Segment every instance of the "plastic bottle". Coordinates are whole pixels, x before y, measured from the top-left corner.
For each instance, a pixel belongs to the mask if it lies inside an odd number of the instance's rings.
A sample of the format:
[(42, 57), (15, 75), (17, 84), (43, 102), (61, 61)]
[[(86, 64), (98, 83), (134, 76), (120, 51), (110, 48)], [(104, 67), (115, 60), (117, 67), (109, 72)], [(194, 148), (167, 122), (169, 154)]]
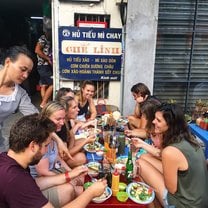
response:
[(117, 170), (116, 168), (112, 175), (112, 186), (111, 187), (112, 191), (112, 195), (115, 196), (116, 196), (116, 195), (119, 191), (119, 186), (120, 176)]
[(133, 173), (134, 167), (133, 166), (132, 155), (131, 150), (129, 150), (128, 155), (128, 159), (126, 165), (126, 172), (125, 176), (126, 174), (126, 179), (128, 183), (131, 183), (133, 178)]
[(123, 132), (120, 132), (118, 136), (118, 146), (119, 144), (118, 149), (118, 155), (120, 156), (125, 154), (125, 136)]
[(110, 146), (109, 144), (110, 148), (110, 156), (109, 160), (113, 165), (115, 163), (116, 159), (117, 145), (116, 136), (112, 136), (114, 137), (111, 137), (110, 142)]
[(110, 134), (111, 136), (110, 130), (110, 126), (109, 125), (105, 125), (104, 127), (103, 125), (103, 134), (104, 146), (106, 153), (105, 155), (107, 159), (111, 156), (109, 156), (110, 154), (110, 146), (109, 148), (110, 140)]

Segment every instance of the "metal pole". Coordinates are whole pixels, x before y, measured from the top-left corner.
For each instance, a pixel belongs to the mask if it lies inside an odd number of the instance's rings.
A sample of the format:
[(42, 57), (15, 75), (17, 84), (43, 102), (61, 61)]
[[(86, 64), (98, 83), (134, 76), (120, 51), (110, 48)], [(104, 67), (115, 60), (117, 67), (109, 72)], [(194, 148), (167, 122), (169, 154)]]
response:
[(52, 40), (53, 58), (53, 97), (55, 97), (56, 92), (60, 87), (60, 81), (59, 64), (59, 52), (58, 47), (59, 49), (58, 40), (58, 34), (59, 10), (59, 4), (58, 0), (53, 0), (51, 1), (52, 11), (52, 34), (53, 34), (52, 38), (53, 42)]
[(188, 75), (187, 84), (187, 88), (185, 100), (185, 107), (184, 111), (187, 112), (188, 100), (190, 89), (191, 73), (192, 63), (194, 48), (195, 39), (196, 31), (197, 16), (198, 10), (198, 0), (196, 0), (195, 7), (194, 19), (193, 30), (192, 34), (191, 49), (189, 62)]
[(120, 11), (122, 26), (123, 26), (122, 29), (122, 55), (121, 72), (121, 81), (120, 96), (121, 94), (120, 103), (121, 108), (120, 106), (121, 115), (122, 113), (123, 115), (124, 105), (123, 107), (124, 93), (124, 87), (125, 69), (124, 65), (125, 59), (125, 49), (126, 33), (126, 26), (127, 10), (127, 3), (124, 3), (123, 0), (122, 0), (120, 6)]

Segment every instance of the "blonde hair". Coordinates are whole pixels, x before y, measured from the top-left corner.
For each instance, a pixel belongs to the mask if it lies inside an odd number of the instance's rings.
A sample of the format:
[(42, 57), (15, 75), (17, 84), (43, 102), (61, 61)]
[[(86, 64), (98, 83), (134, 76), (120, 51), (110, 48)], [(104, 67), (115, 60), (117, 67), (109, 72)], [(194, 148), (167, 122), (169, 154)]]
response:
[(72, 103), (72, 101), (75, 101), (75, 98), (73, 97), (68, 96), (60, 98), (59, 102), (65, 107), (66, 111), (70, 108), (68, 107), (71, 107)]
[[(65, 105), (65, 110), (68, 111), (68, 109), (72, 106), (72, 102), (74, 101), (76, 102), (75, 98), (73, 97), (68, 96), (60, 98), (60, 102), (64, 107)], [(67, 123), (71, 121), (67, 119), (69, 118), (66, 118), (65, 121), (65, 125), (67, 130), (67, 134), (68, 138), (70, 137), (70, 133), (68, 132), (70, 132), (69, 123)]]
[(43, 109), (42, 110), (40, 114), (41, 114), (41, 117), (45, 118), (49, 118), (53, 113), (57, 111), (62, 110), (66, 111), (66, 106), (65, 106), (59, 102), (57, 101), (52, 101), (48, 103), (47, 103)]

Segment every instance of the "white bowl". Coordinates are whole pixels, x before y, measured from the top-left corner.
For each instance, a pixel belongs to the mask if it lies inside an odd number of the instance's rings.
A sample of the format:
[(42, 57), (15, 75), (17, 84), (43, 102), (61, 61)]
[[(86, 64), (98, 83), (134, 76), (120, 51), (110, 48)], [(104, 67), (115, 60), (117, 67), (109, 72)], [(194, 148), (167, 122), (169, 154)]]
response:
[(101, 203), (105, 201), (110, 198), (112, 194), (112, 191), (108, 186), (105, 191), (101, 196), (93, 198), (92, 201), (95, 203)]
[(119, 174), (125, 173), (126, 167), (126, 165), (121, 163), (116, 164), (114, 165), (114, 169), (118, 169), (116, 170), (120, 173)]
[(93, 178), (93, 177), (97, 177), (99, 173), (99, 168), (100, 170), (101, 164), (98, 162), (94, 162), (96, 161), (87, 163), (88, 171), (88, 175)]
[(88, 130), (87, 128), (88, 135), (97, 134), (101, 133), (101, 130), (100, 129), (90, 128)]
[(98, 150), (97, 152), (96, 150), (96, 155), (100, 156), (100, 157), (104, 155), (104, 151), (102, 150)]

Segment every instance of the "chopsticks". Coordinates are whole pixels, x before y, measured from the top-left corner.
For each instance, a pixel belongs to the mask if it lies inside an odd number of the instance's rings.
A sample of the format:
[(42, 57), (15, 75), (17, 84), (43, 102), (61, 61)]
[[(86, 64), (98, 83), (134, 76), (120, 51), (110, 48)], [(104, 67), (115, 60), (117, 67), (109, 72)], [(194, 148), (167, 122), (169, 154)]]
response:
[(95, 170), (93, 171), (99, 172), (99, 168), (92, 166), (88, 166), (88, 169)]

